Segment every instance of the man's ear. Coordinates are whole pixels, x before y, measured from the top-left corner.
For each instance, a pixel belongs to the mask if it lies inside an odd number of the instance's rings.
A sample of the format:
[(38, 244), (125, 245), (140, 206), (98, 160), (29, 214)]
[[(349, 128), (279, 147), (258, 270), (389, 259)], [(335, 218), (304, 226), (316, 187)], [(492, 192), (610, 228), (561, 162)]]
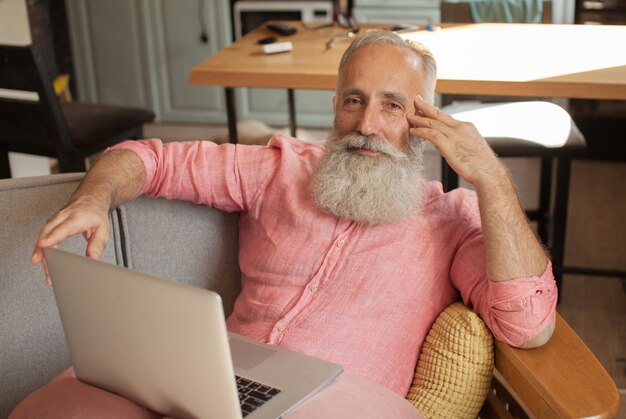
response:
[(333, 113), (336, 113), (336, 102), (337, 98), (336, 94), (332, 96), (332, 103), (333, 109)]

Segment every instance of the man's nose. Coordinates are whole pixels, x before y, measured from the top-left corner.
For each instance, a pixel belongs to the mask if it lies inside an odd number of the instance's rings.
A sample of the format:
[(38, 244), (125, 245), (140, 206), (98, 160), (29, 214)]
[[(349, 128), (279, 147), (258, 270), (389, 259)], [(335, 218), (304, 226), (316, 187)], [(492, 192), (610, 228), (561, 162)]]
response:
[(357, 128), (360, 134), (365, 136), (372, 135), (379, 135), (381, 127), (382, 122), (381, 120), (382, 118), (379, 107), (371, 103), (368, 103), (366, 107), (364, 108)]

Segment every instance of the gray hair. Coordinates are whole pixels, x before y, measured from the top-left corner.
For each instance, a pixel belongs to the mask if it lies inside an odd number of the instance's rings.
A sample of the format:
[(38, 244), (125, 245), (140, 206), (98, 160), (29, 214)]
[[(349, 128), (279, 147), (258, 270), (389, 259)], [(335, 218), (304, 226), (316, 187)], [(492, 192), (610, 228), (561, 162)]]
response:
[(408, 39), (404, 39), (394, 32), (381, 29), (372, 29), (364, 32), (364, 34), (354, 39), (343, 55), (340, 62), (338, 71), (340, 75), (351, 56), (359, 50), (365, 47), (377, 45), (389, 45), (404, 48), (415, 54), (422, 64), (424, 72), (424, 91), (420, 93), (424, 100), (431, 104), (434, 103), (434, 93), (435, 89), (437, 68), (435, 59), (431, 52), (422, 44)]

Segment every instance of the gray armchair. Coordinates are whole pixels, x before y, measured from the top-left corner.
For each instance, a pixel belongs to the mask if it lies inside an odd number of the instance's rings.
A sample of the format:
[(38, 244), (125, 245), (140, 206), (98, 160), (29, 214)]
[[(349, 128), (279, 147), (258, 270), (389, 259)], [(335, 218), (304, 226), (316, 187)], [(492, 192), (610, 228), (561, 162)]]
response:
[[(0, 352), (0, 417), (4, 417), (29, 393), (42, 386), (70, 364), (61, 326), (51, 290), (45, 286), (41, 270), (28, 262), (38, 230), (52, 213), (64, 205), (82, 177), (79, 173), (22, 179), (0, 180), (0, 216), (4, 221), (0, 226), (0, 333), (2, 345)], [(107, 261), (168, 278), (214, 289), (222, 295), (226, 310), (230, 311), (239, 289), (237, 214), (230, 214), (189, 203), (143, 197), (111, 212), (111, 239), (102, 258)], [(620, 397), (614, 382), (590, 351), (559, 316), (554, 336), (546, 346), (531, 350), (514, 349), (497, 341), (494, 346), (482, 337), (487, 352), (481, 355), (482, 359), (495, 359), (496, 375), (493, 381), (493, 390), (488, 390), (490, 367), (484, 377), (469, 377), (467, 383), (488, 382), (482, 397), (487, 397), (480, 417), (510, 417), (511, 413), (541, 417), (613, 417), (619, 409)], [(411, 400), (429, 417), (439, 417), (442, 410), (427, 410), (440, 403), (465, 403), (462, 397), (446, 390), (446, 376), (425, 379), (431, 372), (418, 366), (417, 382), (432, 382), (418, 389), (418, 397)], [(453, 324), (465, 321), (469, 326), (453, 327), (471, 335), (481, 335), (487, 329), (474, 314), (456, 304), (447, 309), (438, 320)], [(63, 243), (62, 247), (78, 253), (84, 253), (84, 239), (75, 236)], [(460, 359), (452, 344), (449, 353), (456, 361)], [(444, 339), (439, 339), (434, 350), (448, 345)], [(474, 418), (482, 403), (481, 399), (475, 406)], [(436, 331), (434, 327), (428, 337), (432, 340)], [(448, 412), (457, 407), (447, 406)]]

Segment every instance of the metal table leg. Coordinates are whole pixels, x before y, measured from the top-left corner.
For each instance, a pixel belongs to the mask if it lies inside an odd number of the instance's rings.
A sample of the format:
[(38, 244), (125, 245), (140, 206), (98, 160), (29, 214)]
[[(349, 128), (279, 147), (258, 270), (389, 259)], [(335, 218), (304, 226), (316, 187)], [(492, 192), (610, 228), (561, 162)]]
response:
[(292, 137), (296, 137), (296, 115), (295, 106), (294, 89), (287, 89), (288, 97), (288, 104), (289, 120), (290, 134)]
[(568, 196), (570, 181), (571, 158), (567, 157), (559, 157), (557, 160), (557, 176), (555, 196), (555, 205), (553, 217), (553, 231), (552, 244), (550, 249), (553, 265), (553, 270), (558, 287), (561, 287), (564, 265), (564, 255), (566, 235), (566, 226), (568, 207)]
[(238, 141), (237, 129), (237, 125), (236, 104), (234, 94), (234, 88), (230, 87), (226, 87), (225, 90), (226, 107), (229, 138), (229, 143), (236, 144)]
[[(225, 90), (226, 105), (229, 139), (230, 143), (236, 144), (238, 142), (237, 125), (236, 104), (234, 94), (234, 88), (230, 87), (226, 87)], [(296, 131), (297, 127), (296, 120), (295, 102), (294, 89), (288, 89), (288, 103), (289, 119), (290, 135), (294, 137), (296, 136)]]
[(549, 247), (553, 241), (553, 237), (551, 237), (552, 227), (552, 218), (550, 212), (552, 201), (553, 159), (552, 157), (544, 157), (541, 159), (540, 180), (540, 187), (539, 206), (536, 218), (538, 222), (538, 234), (544, 245)]

